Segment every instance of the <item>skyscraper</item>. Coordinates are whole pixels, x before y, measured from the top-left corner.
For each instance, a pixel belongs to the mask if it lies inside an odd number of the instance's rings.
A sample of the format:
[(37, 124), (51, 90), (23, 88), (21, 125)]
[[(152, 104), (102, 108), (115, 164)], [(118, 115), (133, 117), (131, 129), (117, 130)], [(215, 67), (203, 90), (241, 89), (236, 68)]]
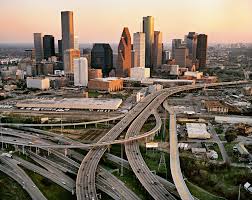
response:
[(176, 64), (180, 66), (181, 67), (186, 67), (187, 63), (188, 53), (188, 48), (184, 47), (178, 47), (180, 48), (176, 48), (175, 51), (175, 60)]
[(189, 58), (194, 62), (196, 61), (196, 57), (197, 41), (197, 34), (194, 32), (189, 32), (188, 35), (185, 36), (185, 41), (187, 49), (188, 47), (189, 54)]
[(109, 76), (109, 73), (113, 67), (113, 53), (112, 49), (109, 44), (103, 43), (95, 43), (91, 51), (91, 67), (97, 69), (102, 69), (103, 76), (105, 77)]
[(64, 51), (64, 72), (70, 85), (73, 85), (74, 83), (74, 59), (76, 58), (80, 58), (80, 51), (78, 50), (72, 49), (68, 49)]
[(197, 49), (196, 58), (198, 59), (199, 63), (199, 68), (205, 68), (206, 66), (207, 50), (207, 35), (203, 34), (199, 34), (197, 38)]
[(137, 65), (133, 67), (145, 67), (145, 33), (139, 32), (136, 33), (134, 33), (133, 38), (133, 43), (134, 55), (135, 53), (134, 58), (137, 60), (134, 63)]
[(153, 59), (152, 64), (153, 62), (153, 67), (160, 67), (162, 63), (162, 49), (163, 51), (162, 44), (162, 33), (159, 31), (155, 31), (154, 34), (153, 52)]
[(55, 56), (55, 52), (54, 37), (51, 35), (44, 35), (43, 40), (44, 57), (47, 61), (48, 59), (49, 58), (53, 56)]
[(154, 40), (154, 18), (151, 16), (146, 16), (148, 17), (143, 17), (143, 31), (145, 34), (145, 63), (146, 67), (152, 67), (152, 47)]
[(79, 50), (71, 49), (67, 49), (66, 51), (65, 49), (64, 56), (64, 70), (65, 74), (70, 73), (74, 73), (74, 64), (73, 62), (74, 58), (80, 58), (80, 52)]
[(173, 39), (172, 42), (172, 55), (171, 55), (174, 60), (175, 57), (175, 49), (181, 47), (182, 43), (182, 39)]
[(86, 58), (82, 57), (80, 58), (74, 58), (74, 85), (77, 86), (87, 86), (88, 82), (88, 62)]
[(131, 61), (131, 38), (129, 30), (127, 27), (124, 27), (120, 40), (118, 47), (118, 53), (117, 64), (117, 68), (116, 75), (122, 77), (127, 77), (130, 75)]
[(62, 61), (63, 61), (63, 53), (62, 40), (58, 40), (58, 52), (59, 60)]
[(62, 11), (61, 14), (61, 19), (62, 37), (62, 51), (64, 55), (64, 51), (68, 49), (74, 49), (74, 31), (73, 16), (73, 12), (71, 11)]
[(42, 34), (40, 33), (36, 33), (32, 34), (34, 35), (34, 42), (35, 54), (35, 58), (37, 62), (43, 61), (41, 60), (44, 58), (43, 51), (43, 47)]

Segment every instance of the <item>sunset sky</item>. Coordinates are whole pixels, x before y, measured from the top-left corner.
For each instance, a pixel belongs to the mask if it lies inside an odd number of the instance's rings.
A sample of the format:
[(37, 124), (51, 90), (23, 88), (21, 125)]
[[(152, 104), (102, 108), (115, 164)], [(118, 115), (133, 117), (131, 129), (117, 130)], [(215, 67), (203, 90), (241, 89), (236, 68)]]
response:
[(21, 43), (33, 43), (32, 32), (41, 32), (44, 34), (53, 34), (57, 40), (61, 38), (61, 34), (60, 11), (67, 10), (74, 11), (75, 34), (79, 36), (80, 43), (107, 42), (118, 42), (122, 30), (124, 26), (128, 26), (131, 33), (140, 31), (143, 16), (152, 15), (155, 19), (155, 30), (159, 30), (163, 32), (163, 38), (164, 42), (170, 42), (172, 38), (183, 38), (186, 33), (190, 31), (209, 34), (209, 43), (217, 42), (221, 43), (240, 42), (252, 42), (252, 0), (123, 0), (26, 0), (0, 0), (0, 43), (16, 42)]

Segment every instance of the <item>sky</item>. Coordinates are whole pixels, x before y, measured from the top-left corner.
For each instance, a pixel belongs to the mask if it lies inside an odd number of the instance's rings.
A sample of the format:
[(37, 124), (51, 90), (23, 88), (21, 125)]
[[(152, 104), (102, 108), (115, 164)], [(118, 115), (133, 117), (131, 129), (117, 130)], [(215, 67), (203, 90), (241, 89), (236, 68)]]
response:
[(78, 35), (80, 43), (85, 43), (104, 42), (115, 43), (119, 42), (120, 37), (123, 27), (129, 27), (131, 34), (142, 30), (142, 17), (150, 15), (155, 17), (155, 30), (163, 31), (163, 41), (169, 43), (174, 38), (184, 38), (184, 35), (190, 31), (207, 34), (210, 43), (223, 43), (252, 42), (252, 0), (123, 0), (25, 0), (0, 0), (0, 43), (33, 43), (33, 32), (41, 32), (44, 34), (53, 34), (57, 40), (61, 38), (61, 29), (60, 12), (64, 10), (69, 10), (74, 12), (75, 35)]

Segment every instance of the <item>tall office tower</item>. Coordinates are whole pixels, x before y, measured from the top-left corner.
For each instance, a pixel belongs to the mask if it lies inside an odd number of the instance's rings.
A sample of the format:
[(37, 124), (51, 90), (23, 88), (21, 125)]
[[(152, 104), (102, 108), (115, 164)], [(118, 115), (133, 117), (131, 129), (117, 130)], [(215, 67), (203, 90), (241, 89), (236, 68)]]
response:
[(82, 57), (80, 58), (74, 58), (74, 86), (87, 86), (88, 82), (88, 60), (86, 58)]
[(62, 40), (58, 40), (58, 56), (60, 61), (63, 61), (63, 53)]
[(153, 52), (153, 61), (152, 61), (154, 69), (156, 67), (160, 67), (162, 63), (162, 52), (163, 48), (162, 41), (162, 33), (159, 31), (155, 31), (154, 34)]
[(188, 50), (186, 47), (178, 47), (180, 48), (176, 48), (175, 51), (175, 60), (176, 64), (180, 66), (181, 67), (185, 67), (187, 66)]
[(117, 68), (116, 75), (120, 77), (128, 77), (130, 76), (131, 60), (131, 38), (129, 30), (127, 27), (124, 27), (120, 40), (118, 47), (118, 53), (117, 64)]
[(113, 67), (113, 52), (111, 47), (109, 44), (101, 43), (95, 43), (91, 51), (91, 68), (100, 69), (102, 69), (103, 76), (105, 77), (109, 76), (109, 74), (111, 70)]
[(135, 60), (136, 66), (133, 67), (145, 67), (145, 48), (146, 50), (145, 45), (145, 33), (139, 32), (135, 33), (134, 32), (133, 39), (133, 48), (135, 52), (135, 56), (136, 62)]
[(197, 34), (194, 32), (189, 32), (188, 35), (185, 36), (185, 42), (187, 49), (188, 47), (189, 54), (189, 58), (192, 59), (193, 63), (194, 62), (196, 61), (196, 57), (197, 43)]
[(55, 56), (55, 50), (54, 41), (54, 37), (51, 35), (44, 35), (43, 40), (44, 57), (44, 59), (49, 60), (47, 59), (53, 56)]
[(43, 47), (42, 34), (40, 33), (36, 33), (32, 34), (34, 35), (34, 42), (35, 54), (35, 58), (37, 62), (43, 61), (41, 60), (44, 58), (43, 51)]
[(79, 45), (79, 37), (78, 36), (74, 36), (74, 49), (75, 49), (79, 50), (80, 46)]
[(68, 49), (74, 49), (74, 31), (73, 16), (73, 12), (71, 11), (62, 11), (61, 14), (61, 19), (62, 37), (62, 51), (64, 55), (64, 51)]
[(154, 40), (154, 17), (150, 16), (146, 16), (148, 17), (143, 17), (143, 31), (145, 34), (145, 66), (148, 67), (152, 67), (152, 47)]
[(175, 56), (175, 49), (181, 47), (182, 43), (182, 39), (173, 39), (172, 42), (172, 57), (174, 60)]
[(207, 50), (207, 35), (203, 34), (199, 34), (197, 38), (197, 49), (196, 58), (198, 59), (199, 63), (199, 68), (205, 68), (206, 66)]
[(74, 58), (80, 58), (80, 51), (78, 50), (72, 49), (68, 49), (64, 51), (64, 72), (68, 80), (70, 85), (73, 85), (74, 81)]

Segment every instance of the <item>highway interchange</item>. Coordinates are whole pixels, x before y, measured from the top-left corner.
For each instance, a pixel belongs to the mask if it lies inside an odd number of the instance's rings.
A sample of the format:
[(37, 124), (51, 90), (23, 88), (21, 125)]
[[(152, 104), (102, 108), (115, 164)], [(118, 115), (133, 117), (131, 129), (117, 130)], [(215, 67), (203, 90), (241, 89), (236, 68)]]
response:
[[(169, 109), (165, 100), (170, 96), (180, 92), (204, 88), (205, 87), (212, 87), (247, 83), (242, 81), (238, 82), (217, 83), (208, 85), (194, 85), (182, 86), (164, 89), (153, 93), (147, 96), (132, 109), (102, 138), (96, 144), (84, 144), (67, 139), (61, 138), (56, 134), (48, 132), (42, 131), (38, 134), (34, 134), (27, 136), (27, 131), (14, 131), (10, 133), (9, 131), (2, 129), (1, 132), (7, 135), (21, 137), (14, 142), (12, 137), (1, 137), (1, 142), (22, 146), (29, 146), (43, 149), (60, 157), (70, 164), (74, 168), (71, 172), (76, 173), (78, 169), (76, 181), (76, 195), (78, 200), (87, 199), (93, 200), (98, 199), (99, 196), (96, 191), (97, 188), (105, 192), (115, 199), (138, 199), (138, 197), (109, 172), (99, 166), (99, 162), (107, 149), (108, 145), (113, 144), (124, 143), (125, 149), (129, 164), (136, 176), (151, 196), (155, 199), (175, 199), (173, 195), (167, 189), (163, 181), (151, 172), (147, 166), (140, 152), (137, 140), (145, 138), (158, 132), (161, 126), (161, 120), (156, 110), (165, 101), (164, 106), (170, 114), (170, 145), (171, 167), (172, 177), (179, 195), (181, 199), (185, 200), (194, 199), (184, 182), (180, 168), (178, 151), (177, 147), (176, 130), (176, 118), (174, 113)], [(53, 174), (50, 178), (44, 170), (36, 167), (15, 157), (12, 159), (38, 173), (51, 179), (58, 184), (70, 191), (74, 192), (74, 181), (64, 176), (62, 171), (68, 169), (59, 165), (53, 168), (48, 160), (44, 167)], [(156, 121), (156, 125), (150, 132), (140, 135), (140, 131), (144, 124), (150, 115), (154, 115)], [(59, 149), (67, 149), (68, 153), (73, 153), (79, 160), (83, 159), (80, 164), (61, 153)], [(72, 148), (80, 148), (89, 150), (85, 157), (73, 152)], [(66, 143), (56, 145), (52, 142), (48, 142), (48, 137), (56, 138)], [(125, 130), (126, 132), (125, 139), (116, 140)], [(8, 158), (0, 158), (10, 165), (15, 165), (7, 162)], [(44, 199), (39, 191), (40, 197), (33, 199)], [(38, 191), (28, 193), (32, 196)], [(34, 159), (38, 161), (35, 155), (32, 155)], [(45, 162), (40, 159), (41, 164)], [(111, 186), (113, 182), (116, 187)], [(0, 169), (4, 167), (2, 164)]]

